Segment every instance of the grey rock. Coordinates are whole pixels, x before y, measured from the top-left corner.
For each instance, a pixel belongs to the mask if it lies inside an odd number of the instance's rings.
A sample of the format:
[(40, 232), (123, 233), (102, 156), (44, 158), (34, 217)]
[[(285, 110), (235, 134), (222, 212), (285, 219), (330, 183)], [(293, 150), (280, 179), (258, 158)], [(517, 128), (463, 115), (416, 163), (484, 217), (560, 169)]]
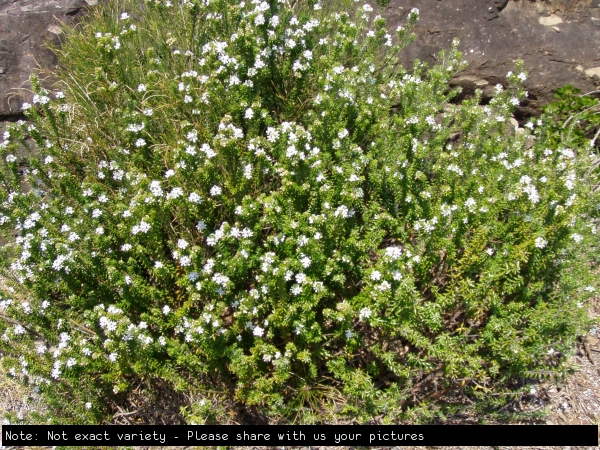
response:
[(0, 0), (0, 119), (21, 115), (21, 104), (31, 98), (28, 80), (29, 76), (39, 65), (51, 67), (57, 63), (54, 55), (44, 45), (46, 40), (56, 36), (56, 32), (60, 29), (60, 22), (69, 24), (73, 23), (89, 4), (84, 0)]
[(506, 86), (506, 73), (514, 69), (514, 61), (522, 59), (529, 76), (524, 84), (530, 96), (523, 100), (515, 115), (521, 123), (526, 117), (539, 114), (541, 106), (553, 100), (556, 89), (567, 84), (572, 84), (585, 92), (598, 91), (600, 71), (600, 59), (598, 51), (600, 47), (600, 2), (588, 0), (555, 0), (551, 2), (526, 0), (510, 0), (492, 21), (487, 15), (490, 0), (392, 0), (385, 11), (391, 30), (403, 24), (409, 11), (414, 7), (420, 9), (420, 19), (416, 25), (417, 40), (404, 50), (402, 56), (408, 67), (415, 58), (433, 65), (440, 49), (450, 49), (453, 38), (460, 39), (459, 48), (468, 64), (466, 71), (454, 77), (452, 84), (463, 89), (458, 99), (473, 95), (476, 88), (482, 89), (484, 103), (492, 97), (496, 83)]

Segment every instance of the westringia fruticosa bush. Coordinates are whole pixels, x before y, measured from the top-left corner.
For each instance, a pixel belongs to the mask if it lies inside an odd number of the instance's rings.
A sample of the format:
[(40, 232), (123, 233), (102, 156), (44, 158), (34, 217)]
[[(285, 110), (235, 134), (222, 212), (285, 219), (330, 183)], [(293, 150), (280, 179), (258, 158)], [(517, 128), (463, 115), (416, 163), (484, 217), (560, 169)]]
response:
[[(186, 422), (225, 421), (235, 405), (249, 407), (272, 422), (379, 418), (384, 421), (428, 419), (437, 408), (435, 399), (458, 388), (473, 398), (484, 392), (495, 403), (512, 391), (510, 381), (557, 373), (559, 359), (586, 324), (585, 300), (596, 290), (583, 251), (594, 245), (597, 198), (591, 193), (588, 172), (591, 148), (550, 141), (546, 116), (527, 125), (523, 134), (508, 127), (511, 111), (526, 94), (519, 82), (527, 77), (519, 65), (486, 107), (477, 98), (452, 105), (448, 79), (464, 67), (456, 44), (430, 69), (417, 61), (410, 72), (402, 68), (397, 54), (411, 39), (418, 11), (409, 12), (405, 25), (391, 32), (371, 5), (347, 1), (335, 12), (318, 3), (250, 0), (118, 1), (95, 10), (83, 24), (65, 31), (55, 92), (45, 91), (33, 76), (34, 102), (24, 105), (29, 121), (9, 128), (2, 142), (0, 223), (7, 234), (5, 257), (0, 316), (5, 370), (45, 392), (57, 420), (90, 423), (110, 421), (113, 413), (136, 410), (135, 393), (148, 384), (188, 395), (189, 404), (174, 412)], [(24, 148), (37, 148), (23, 165)]]

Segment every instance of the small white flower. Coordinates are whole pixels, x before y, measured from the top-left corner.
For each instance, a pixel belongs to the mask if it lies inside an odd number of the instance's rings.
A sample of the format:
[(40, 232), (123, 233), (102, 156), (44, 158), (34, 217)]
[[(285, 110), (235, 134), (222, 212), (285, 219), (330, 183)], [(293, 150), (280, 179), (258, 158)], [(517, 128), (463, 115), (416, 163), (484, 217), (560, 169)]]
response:
[(146, 92), (146, 86), (143, 84), (139, 84), (137, 88), (137, 91), (140, 92)]
[(537, 237), (535, 241), (535, 247), (542, 249), (546, 247), (547, 243), (547, 241), (542, 237)]
[(187, 241), (183, 239), (179, 239), (177, 243), (177, 247), (183, 250), (184, 248), (185, 250), (188, 246), (189, 245)]
[(92, 408), (92, 403), (88, 402), (85, 403), (85, 408), (89, 410), (90, 409)]
[(372, 311), (368, 308), (364, 307), (366, 308), (362, 308), (359, 314), (359, 319), (362, 320), (366, 318), (370, 318), (372, 314)]
[(376, 270), (372, 272), (370, 276), (371, 280), (377, 281), (381, 279), (382, 274), (378, 271)]
[(253, 335), (259, 337), (263, 336), (264, 332), (264, 329), (258, 326), (255, 326), (253, 330)]
[(222, 193), (222, 189), (219, 186), (215, 185), (210, 189), (210, 192), (211, 196), (216, 196), (221, 194)]
[(583, 239), (583, 237), (579, 234), (575, 233), (570, 236), (576, 243), (580, 243)]
[(305, 256), (300, 260), (300, 261), (302, 265), (304, 268), (308, 268), (309, 267), (311, 263), (311, 259), (309, 257)]

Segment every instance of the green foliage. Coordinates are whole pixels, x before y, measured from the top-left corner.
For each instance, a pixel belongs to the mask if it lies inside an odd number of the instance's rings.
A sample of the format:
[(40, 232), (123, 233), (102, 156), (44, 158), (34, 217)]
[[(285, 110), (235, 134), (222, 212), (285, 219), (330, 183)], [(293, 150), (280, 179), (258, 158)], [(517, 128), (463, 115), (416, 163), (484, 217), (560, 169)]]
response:
[[(477, 98), (453, 105), (447, 81), (465, 65), (455, 43), (431, 69), (418, 62), (408, 74), (396, 56), (411, 39), (418, 11), (410, 11), (406, 25), (389, 35), (384, 21), (371, 6), (349, 2), (323, 9), (319, 3), (298, 1), (292, 8), (285, 2), (121, 0), (97, 8), (82, 25), (65, 30), (65, 43), (55, 51), (60, 61), (56, 89), (47, 93), (33, 76), (34, 104), (25, 106), (29, 121), (10, 128), (1, 145), (0, 221), (8, 243), (4, 248), (1, 313), (3, 365), (10, 374), (40, 388), (52, 408), (51, 420), (73, 423), (110, 423), (135, 406), (140, 420), (154, 421), (143, 410), (166, 411), (167, 420), (194, 423), (223, 423), (239, 405), (272, 422), (308, 423), (349, 418), (423, 422), (449, 411), (435, 400), (458, 389), (474, 398), (488, 394), (493, 407), (514, 392), (512, 381), (544, 371), (560, 372), (560, 359), (587, 325), (585, 303), (597, 288), (584, 249), (596, 247), (597, 194), (590, 192), (589, 147), (576, 140), (562, 146), (551, 120), (540, 120), (523, 134), (512, 134), (505, 124), (524, 92), (519, 84), (526, 76), (519, 65), (488, 106), (480, 107)], [(14, 156), (33, 139), (38, 151), (26, 162)]]
[(549, 127), (550, 136), (549, 145), (552, 144), (556, 147), (568, 140), (578, 146), (584, 147), (590, 144), (589, 138), (592, 137), (592, 147), (598, 141), (598, 137), (597, 133), (600, 126), (600, 108), (598, 98), (592, 96), (588, 94), (585, 95), (581, 94), (581, 90), (571, 85), (567, 85), (557, 90), (555, 94), (556, 100), (543, 108), (544, 114), (553, 119), (553, 126)]

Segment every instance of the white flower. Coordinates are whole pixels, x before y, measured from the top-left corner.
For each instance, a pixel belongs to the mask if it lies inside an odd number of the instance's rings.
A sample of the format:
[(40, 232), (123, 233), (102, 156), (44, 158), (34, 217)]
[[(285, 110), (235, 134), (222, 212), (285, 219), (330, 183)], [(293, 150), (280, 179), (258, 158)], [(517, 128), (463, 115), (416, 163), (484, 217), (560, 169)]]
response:
[(146, 145), (146, 141), (144, 139), (140, 138), (136, 140), (135, 145), (137, 147), (144, 147), (142, 146)]
[(473, 198), (469, 197), (465, 202), (465, 206), (470, 209), (472, 209), (476, 204), (475, 200)]
[(204, 221), (201, 220), (197, 223), (196, 227), (200, 232), (204, 231), (206, 229), (206, 225)]
[(187, 241), (183, 239), (179, 239), (177, 243), (177, 247), (181, 249), (183, 249), (187, 248), (189, 244), (188, 243)]
[(252, 119), (254, 115), (252, 108), (247, 108), (245, 112), (245, 118), (248, 119)]
[(345, 331), (345, 335), (347, 339), (349, 339), (353, 337), (354, 335), (354, 333), (350, 330), (349, 329)]
[(302, 265), (304, 268), (308, 268), (309, 267), (311, 263), (311, 259), (309, 257), (305, 256), (300, 260), (300, 261)]
[(216, 196), (221, 194), (222, 193), (222, 189), (219, 186), (215, 185), (210, 189), (210, 192), (211, 196)]
[(382, 274), (379, 271), (375, 270), (370, 275), (371, 280), (377, 281), (381, 279)]
[(538, 237), (535, 241), (535, 247), (542, 249), (547, 246), (547, 241), (543, 238), (542, 237)]
[(370, 4), (364, 4), (363, 7), (363, 11), (368, 12), (374, 11), (373, 10), (372, 6), (368, 5)]
[(302, 292), (302, 288), (297, 284), (295, 284), (291, 289), (292, 294), (297, 295), (298, 295)]
[(85, 403), (85, 408), (89, 410), (90, 409), (92, 408), (92, 403), (88, 402)]
[(152, 226), (143, 220), (142, 220), (139, 225), (135, 225), (132, 229), (132, 234), (137, 235), (135, 234), (141, 233), (145, 233), (149, 231), (151, 227)]
[(307, 278), (305, 274), (303, 273), (300, 273), (296, 274), (295, 278), (298, 284), (304, 284)]
[(266, 131), (267, 139), (270, 143), (276, 142), (280, 135), (279, 131), (274, 128), (270, 127), (268, 127)]
[(372, 314), (372, 311), (368, 308), (364, 307), (366, 308), (362, 308), (359, 314), (359, 319), (362, 320), (366, 318), (370, 318)]
[(580, 235), (576, 233), (575, 233), (570, 236), (576, 243), (580, 243), (583, 239), (584, 238)]
[(400, 258), (402, 254), (402, 250), (400, 248), (396, 247), (387, 247), (385, 250), (386, 256), (395, 261), (396, 260)]
[(155, 263), (154, 267), (157, 269), (163, 268), (164, 267), (163, 263), (159, 261), (155, 261)]
[(188, 197), (188, 201), (199, 204), (202, 203), (202, 197), (196, 193), (194, 192), (192, 192)]
[(264, 329), (258, 326), (255, 326), (253, 330), (253, 335), (259, 337), (263, 336), (264, 332)]
[(252, 165), (250, 164), (248, 164), (244, 166), (244, 175), (246, 179), (251, 179), (252, 177)]
[(139, 84), (137, 88), (137, 91), (140, 92), (145, 92), (146, 90), (146, 86), (143, 84)]

